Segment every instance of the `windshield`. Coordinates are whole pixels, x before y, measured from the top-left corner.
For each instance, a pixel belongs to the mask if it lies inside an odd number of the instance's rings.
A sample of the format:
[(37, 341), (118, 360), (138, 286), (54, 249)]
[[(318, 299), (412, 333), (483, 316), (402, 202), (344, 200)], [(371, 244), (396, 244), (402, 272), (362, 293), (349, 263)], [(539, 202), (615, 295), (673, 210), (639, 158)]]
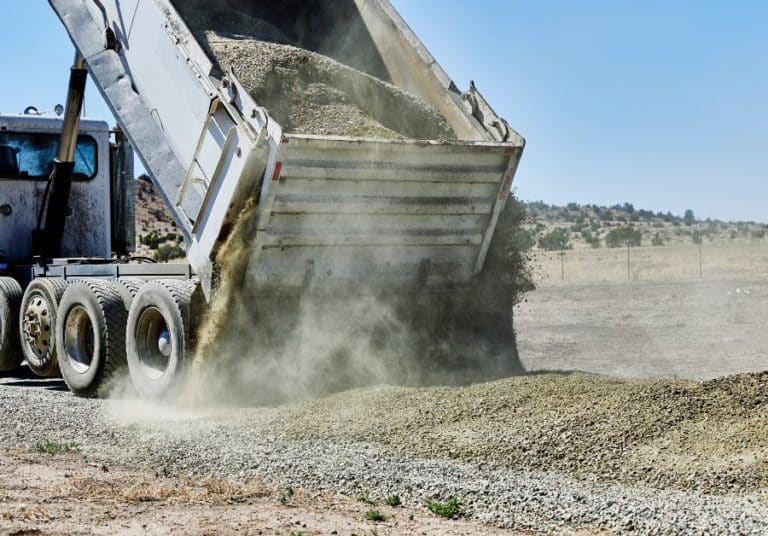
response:
[[(11, 158), (11, 149), (16, 155), (16, 163), (0, 167), (0, 178), (11, 179), (25, 178), (34, 179), (47, 179), (51, 172), (54, 159), (57, 155), (59, 143), (59, 135), (55, 134), (2, 132), (0, 136), (0, 149), (5, 148), (6, 159)], [(98, 170), (96, 141), (90, 136), (80, 135), (76, 146), (74, 176), (74, 180), (86, 180), (94, 178)]]

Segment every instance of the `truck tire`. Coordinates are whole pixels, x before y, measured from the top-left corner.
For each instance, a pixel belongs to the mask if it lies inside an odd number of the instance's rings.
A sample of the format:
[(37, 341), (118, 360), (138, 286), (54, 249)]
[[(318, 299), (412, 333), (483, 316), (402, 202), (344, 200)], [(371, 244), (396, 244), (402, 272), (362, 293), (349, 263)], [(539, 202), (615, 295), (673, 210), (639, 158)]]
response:
[(141, 396), (154, 399), (165, 397), (172, 394), (179, 385), (183, 369), (192, 354), (192, 342), (191, 337), (194, 333), (192, 311), (192, 297), (197, 284), (191, 281), (167, 280), (155, 280), (149, 282), (142, 287), (134, 298), (128, 317), (126, 333), (126, 342), (128, 366), (134, 386)]
[(56, 330), (56, 343), (58, 351), (60, 369), (65, 382), (75, 395), (83, 397), (104, 396), (110, 387), (111, 381), (126, 370), (125, 343), (125, 327), (128, 314), (116, 282), (100, 280), (83, 280), (70, 285), (62, 296), (59, 307)]
[(57, 376), (59, 373), (55, 334), (57, 313), (60, 300), (67, 287), (67, 282), (60, 278), (37, 278), (30, 283), (25, 291), (20, 309), (19, 320), (19, 328), (21, 348), (28, 365), (32, 372), (40, 377), (48, 378)]
[(120, 278), (115, 281), (117, 290), (119, 291), (124, 303), (126, 311), (129, 311), (132, 303), (133, 299), (141, 288), (146, 282), (144, 280), (136, 278)]
[(18, 329), (19, 310), (23, 294), (21, 287), (17, 281), (8, 277), (0, 277), (0, 371), (9, 371), (18, 368), (23, 360), (23, 355), (19, 346)]

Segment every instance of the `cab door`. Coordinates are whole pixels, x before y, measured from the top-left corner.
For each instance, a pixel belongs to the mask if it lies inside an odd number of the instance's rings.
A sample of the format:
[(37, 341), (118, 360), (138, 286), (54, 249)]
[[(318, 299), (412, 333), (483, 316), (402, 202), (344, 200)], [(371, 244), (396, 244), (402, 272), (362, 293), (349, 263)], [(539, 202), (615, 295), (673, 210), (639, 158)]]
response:
[(25, 136), (14, 132), (2, 131), (0, 135), (0, 255), (3, 251), (8, 264), (16, 264), (28, 261), (32, 255), (32, 231), (36, 225), (36, 215), (38, 211), (38, 200), (42, 195), (40, 189), (45, 187), (38, 178), (29, 176), (22, 168), (24, 155), (21, 154)]

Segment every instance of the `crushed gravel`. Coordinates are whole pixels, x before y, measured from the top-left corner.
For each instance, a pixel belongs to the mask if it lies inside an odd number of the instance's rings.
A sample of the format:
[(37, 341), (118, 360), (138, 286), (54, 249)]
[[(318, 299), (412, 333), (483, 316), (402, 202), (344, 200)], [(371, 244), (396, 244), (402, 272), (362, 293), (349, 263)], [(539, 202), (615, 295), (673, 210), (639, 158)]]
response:
[[(41, 439), (79, 443), (87, 457), (112, 463), (147, 465), (160, 473), (185, 476), (256, 477), (273, 484), (316, 490), (332, 489), (355, 497), (363, 491), (376, 500), (397, 492), (408, 505), (419, 506), (428, 498), (461, 497), (472, 518), (505, 527), (567, 533), (581, 528), (660, 533), (701, 532), (755, 534), (768, 531), (768, 506), (763, 485), (723, 495), (616, 484), (598, 474), (576, 478), (563, 472), (504, 467), (479, 457), (459, 456), (454, 460), (429, 458), (428, 444), (441, 444), (448, 437), (456, 444), (483, 445), (483, 438), (467, 421), (459, 428), (448, 425), (459, 406), (464, 405), (463, 414), (481, 423), (492, 418), (481, 415), (500, 411), (492, 399), (515, 384), (521, 406), (514, 412), (527, 416), (531, 429), (538, 429), (534, 421), (552, 412), (549, 424), (556, 420), (555, 408), (581, 404), (596, 392), (593, 387), (602, 380), (604, 396), (623, 388), (620, 382), (582, 376), (573, 386), (562, 391), (570, 377), (542, 377), (500, 381), (483, 387), (483, 400), (468, 395), (480, 387), (417, 390), (382, 388), (346, 393), (314, 404), (272, 409), (229, 409), (196, 411), (155, 407), (133, 400), (112, 401), (76, 399), (67, 392), (29, 386), (61, 386), (55, 382), (4, 380), (0, 387), (1, 447), (32, 447)], [(761, 378), (751, 376), (745, 387), (739, 378), (700, 386), (678, 382), (668, 396), (715, 393), (712, 406), (728, 401), (723, 413), (753, 396), (748, 389), (761, 388)], [(379, 429), (391, 430), (394, 420), (403, 424), (408, 433), (400, 437), (404, 445), (413, 445), (420, 439), (425, 445), (422, 455), (398, 454), (390, 446), (354, 439), (362, 436), (363, 420), (376, 437)], [(558, 430), (563, 448), (551, 460), (579, 447), (579, 435), (564, 438), (562, 425)], [(636, 401), (648, 395), (654, 383), (640, 382), (629, 392)], [(319, 424), (301, 440), (288, 439), (300, 427), (316, 419)], [(540, 401), (553, 399), (534, 415), (525, 400), (536, 394)], [(323, 439), (343, 429), (349, 429), (349, 439)], [(625, 406), (613, 409), (628, 418), (644, 408), (627, 411)], [(503, 435), (507, 424), (501, 420), (491, 427)], [(339, 412), (333, 423), (326, 412), (329, 406)], [(526, 455), (547, 457), (548, 448)], [(595, 445), (591, 455), (600, 460), (600, 446)], [(331, 426), (331, 434), (321, 434), (318, 427)], [(290, 432), (277, 437), (278, 427)], [(594, 421), (605, 416), (597, 412)], [(764, 461), (756, 460), (756, 470)], [(548, 392), (545, 380), (552, 382)]]
[(287, 133), (299, 134), (350, 136), (359, 138), (456, 140), (455, 134), (442, 114), (430, 103), (391, 84), (345, 65), (327, 56), (297, 46), (279, 29), (265, 20), (249, 16), (229, 6), (177, 2), (177, 9), (204, 49), (225, 73), (231, 68), (259, 105), (266, 107)]
[(394, 455), (433, 457), (495, 464), (514, 469), (552, 471), (606, 481), (719, 494), (756, 491), (768, 487), (768, 373), (747, 374), (703, 382), (660, 380), (622, 380), (578, 373), (533, 375), (455, 388), (412, 389), (387, 387), (347, 392), (316, 401), (300, 403), (275, 410), (265, 424), (270, 433), (292, 439), (350, 440), (381, 443)]

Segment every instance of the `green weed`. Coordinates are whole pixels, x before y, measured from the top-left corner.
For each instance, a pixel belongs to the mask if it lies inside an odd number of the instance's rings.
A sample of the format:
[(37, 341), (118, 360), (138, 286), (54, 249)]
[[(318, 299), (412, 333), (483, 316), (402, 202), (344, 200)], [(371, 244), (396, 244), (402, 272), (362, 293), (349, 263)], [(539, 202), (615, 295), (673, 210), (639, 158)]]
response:
[(376, 522), (383, 522), (387, 520), (387, 517), (383, 513), (378, 510), (370, 510), (365, 512), (365, 519)]
[(463, 515), (462, 504), (460, 500), (456, 497), (452, 497), (448, 501), (444, 502), (428, 499), (425, 504), (428, 509), (433, 513), (441, 517), (448, 518), (455, 518)]
[(76, 443), (60, 443), (55, 441), (45, 440), (36, 442), (36, 452), (43, 453), (50, 455), (56, 455), (71, 452), (80, 452), (80, 445)]

